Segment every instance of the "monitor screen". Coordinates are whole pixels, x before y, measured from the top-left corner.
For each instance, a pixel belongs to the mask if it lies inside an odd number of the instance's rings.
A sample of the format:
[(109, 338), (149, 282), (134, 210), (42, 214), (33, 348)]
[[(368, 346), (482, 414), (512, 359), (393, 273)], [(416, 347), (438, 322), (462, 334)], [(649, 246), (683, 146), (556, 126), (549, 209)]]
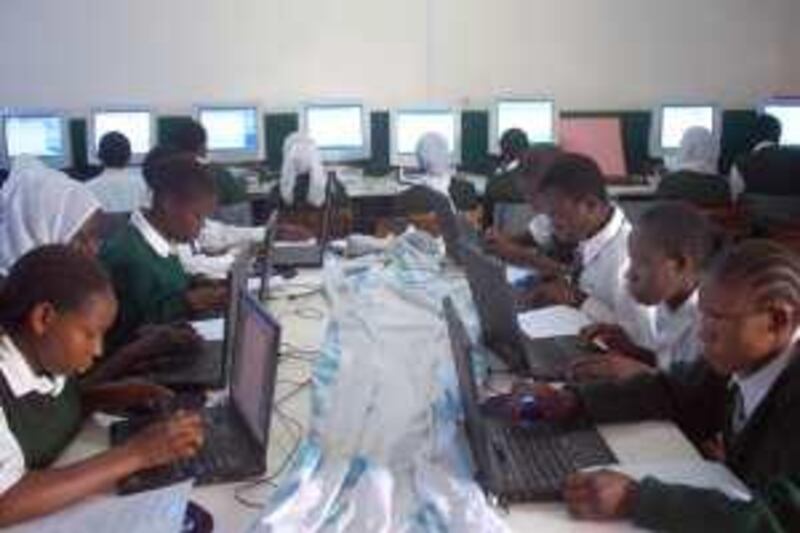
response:
[(231, 399), (254, 437), (262, 444), (266, 446), (276, 374), (280, 331), (276, 322), (247, 291), (239, 291), (239, 300), (237, 346), (231, 380)]
[(661, 109), (661, 117), (660, 146), (662, 150), (675, 150), (680, 147), (680, 143), (685, 132), (692, 127), (701, 126), (715, 134), (715, 108), (711, 106), (666, 106)]
[(397, 152), (402, 155), (410, 155), (415, 153), (419, 139), (428, 132), (440, 133), (447, 141), (451, 153), (455, 151), (456, 137), (456, 119), (454, 111), (404, 111), (396, 113), (396, 132)]
[(39, 157), (60, 159), (65, 157), (66, 149), (64, 135), (63, 118), (59, 116), (49, 115), (39, 116), (7, 116), (4, 121), (4, 131), (6, 146), (6, 153), (10, 158), (25, 154)]
[(555, 141), (554, 128), (554, 102), (547, 100), (511, 101), (502, 101), (497, 104), (496, 133), (498, 140), (507, 130), (517, 128), (525, 132), (530, 143), (551, 143)]
[(561, 119), (559, 127), (559, 146), (566, 151), (585, 155), (594, 159), (600, 167), (604, 175), (618, 177), (627, 175), (627, 170), (623, 147), (621, 122), (619, 118), (605, 117), (595, 118), (575, 118)]
[(769, 104), (764, 107), (764, 113), (772, 116), (776, 118), (780, 121), (782, 127), (781, 144), (787, 146), (800, 146), (800, 101), (792, 103)]
[(363, 115), (364, 111), (362, 105), (322, 105), (320, 106), (310, 106), (305, 109), (305, 117), (306, 131), (321, 150), (352, 149), (360, 149), (364, 147), (365, 141)]
[(132, 153), (141, 155), (147, 153), (153, 145), (152, 117), (149, 111), (132, 111), (103, 111), (97, 112), (93, 115), (94, 147), (97, 152), (100, 141), (105, 134), (116, 131), (124, 135), (130, 141)]
[(259, 147), (258, 109), (252, 107), (247, 108), (209, 108), (199, 109), (198, 119), (207, 132), (207, 149), (211, 152), (247, 152), (258, 153)]

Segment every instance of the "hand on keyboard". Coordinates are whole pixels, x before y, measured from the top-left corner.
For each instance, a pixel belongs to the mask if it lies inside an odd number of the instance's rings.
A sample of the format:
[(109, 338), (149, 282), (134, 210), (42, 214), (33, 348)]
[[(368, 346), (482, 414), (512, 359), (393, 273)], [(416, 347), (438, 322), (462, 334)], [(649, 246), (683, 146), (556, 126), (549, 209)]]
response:
[(139, 469), (144, 470), (164, 465), (193, 456), (199, 451), (203, 443), (203, 427), (201, 417), (196, 414), (179, 411), (168, 419), (148, 426), (129, 440), (124, 446), (127, 451), (137, 462)]
[(577, 395), (572, 391), (565, 389), (559, 389), (544, 383), (528, 381), (520, 381), (513, 384), (512, 394), (522, 401), (525, 396), (531, 396), (535, 399), (537, 415), (543, 420), (556, 421), (568, 421), (579, 415), (580, 405)]
[(624, 475), (609, 471), (596, 471), (594, 472), (582, 472), (571, 475), (566, 480), (563, 492), (563, 496), (570, 513), (576, 518), (590, 520), (607, 520), (624, 519), (631, 515), (633, 504), (638, 486), (636, 482)]

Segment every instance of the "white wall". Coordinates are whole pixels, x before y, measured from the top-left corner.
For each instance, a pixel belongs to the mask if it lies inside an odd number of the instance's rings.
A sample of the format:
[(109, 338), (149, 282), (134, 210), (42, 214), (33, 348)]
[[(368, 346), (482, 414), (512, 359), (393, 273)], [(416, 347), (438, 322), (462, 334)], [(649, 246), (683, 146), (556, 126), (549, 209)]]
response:
[(555, 94), (562, 109), (645, 108), (662, 99), (716, 100), (730, 106), (749, 105), (754, 98), (800, 85), (800, 74), (787, 67), (800, 51), (800, 40), (789, 21), (800, 11), (795, 0), (375, 0), (1, 0), (0, 9), (0, 106), (46, 106), (82, 111), (92, 105), (137, 102), (177, 112), (194, 102), (214, 100), (257, 100), (269, 108), (286, 108), (300, 100), (316, 97), (361, 97), (376, 106), (391, 106), (431, 99), (480, 106), (498, 92)]

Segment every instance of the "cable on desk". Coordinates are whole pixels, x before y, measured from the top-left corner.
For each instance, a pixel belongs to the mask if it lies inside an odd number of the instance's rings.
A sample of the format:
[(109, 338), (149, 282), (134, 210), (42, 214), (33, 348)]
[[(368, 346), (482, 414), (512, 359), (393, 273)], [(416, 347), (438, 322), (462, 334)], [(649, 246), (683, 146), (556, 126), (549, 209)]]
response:
[(277, 383), (288, 383), (296, 386), (291, 390), (283, 395), (275, 401), (276, 405), (280, 405), (287, 401), (298, 394), (305, 388), (309, 386), (312, 382), (312, 378), (308, 378), (301, 382), (281, 381)]
[(325, 317), (325, 313), (321, 310), (315, 307), (307, 306), (306, 306), (295, 309), (293, 312), (294, 315), (300, 318), (309, 320), (322, 321)]

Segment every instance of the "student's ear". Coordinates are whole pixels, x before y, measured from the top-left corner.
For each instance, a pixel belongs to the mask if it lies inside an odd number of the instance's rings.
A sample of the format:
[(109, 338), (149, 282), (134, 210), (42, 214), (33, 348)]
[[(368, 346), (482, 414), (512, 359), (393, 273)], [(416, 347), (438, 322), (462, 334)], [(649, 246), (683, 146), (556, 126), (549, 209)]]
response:
[(784, 300), (774, 300), (767, 305), (767, 311), (769, 319), (769, 328), (771, 333), (779, 336), (784, 333), (790, 335), (793, 333), (797, 319), (797, 309), (792, 305)]
[(42, 302), (34, 306), (30, 313), (28, 321), (30, 329), (34, 332), (35, 335), (40, 336), (45, 334), (57, 316), (57, 312), (54, 306), (48, 302)]

